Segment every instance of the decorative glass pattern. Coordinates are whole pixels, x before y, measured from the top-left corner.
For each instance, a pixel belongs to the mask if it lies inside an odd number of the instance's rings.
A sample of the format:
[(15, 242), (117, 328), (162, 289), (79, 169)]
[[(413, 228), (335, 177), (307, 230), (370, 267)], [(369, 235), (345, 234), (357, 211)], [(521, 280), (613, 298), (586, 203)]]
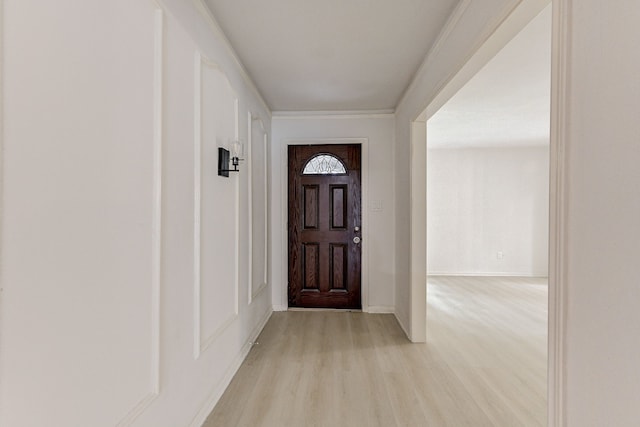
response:
[(334, 156), (329, 154), (319, 154), (310, 159), (305, 166), (303, 171), (303, 175), (329, 175), (346, 174), (346, 170), (341, 160)]

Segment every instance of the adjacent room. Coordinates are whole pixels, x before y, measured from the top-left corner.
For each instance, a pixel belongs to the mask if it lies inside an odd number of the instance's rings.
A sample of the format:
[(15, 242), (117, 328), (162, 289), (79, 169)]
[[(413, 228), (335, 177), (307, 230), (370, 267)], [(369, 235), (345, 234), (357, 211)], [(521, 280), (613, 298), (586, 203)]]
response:
[(546, 425), (546, 409), (548, 285), (550, 89), (551, 57), (551, 7), (547, 6), (427, 121), (427, 341), (452, 360), (451, 367), (469, 386), (469, 393), (485, 408), (494, 401), (493, 425)]

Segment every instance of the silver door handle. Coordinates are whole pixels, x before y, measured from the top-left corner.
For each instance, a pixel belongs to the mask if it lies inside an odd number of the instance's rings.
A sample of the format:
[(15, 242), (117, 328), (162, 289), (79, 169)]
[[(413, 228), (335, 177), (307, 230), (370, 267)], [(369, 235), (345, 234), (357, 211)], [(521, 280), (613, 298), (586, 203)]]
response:
[(357, 236), (353, 238), (353, 242), (356, 244), (357, 244), (361, 242), (361, 238)]

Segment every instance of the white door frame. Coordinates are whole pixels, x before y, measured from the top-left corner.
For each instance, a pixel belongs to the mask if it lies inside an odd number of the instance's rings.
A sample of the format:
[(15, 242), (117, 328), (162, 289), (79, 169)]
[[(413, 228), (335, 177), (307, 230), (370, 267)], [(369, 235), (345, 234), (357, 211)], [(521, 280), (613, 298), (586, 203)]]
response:
[[(564, 203), (566, 192), (566, 161), (564, 156), (566, 141), (566, 122), (569, 94), (569, 73), (567, 62), (570, 52), (570, 14), (571, 0), (553, 0), (552, 48), (550, 163), (549, 220), (549, 281), (548, 316), (548, 427), (562, 427), (565, 423), (565, 352), (564, 348), (566, 325), (566, 284), (565, 271), (567, 242), (566, 237), (566, 215)], [(522, 18), (530, 13), (529, 4), (523, 1), (478, 50), (473, 56), (449, 81), (437, 94), (422, 113), (411, 122), (411, 196), (413, 200), (410, 210), (412, 232), (411, 251), (411, 294), (410, 339), (415, 342), (423, 341), (422, 325), (426, 325), (426, 233), (419, 228), (421, 223), (426, 225), (426, 211), (423, 207), (421, 198), (426, 196), (426, 179), (422, 174), (421, 169), (426, 171), (426, 143), (427, 133), (426, 120), (446, 102), (496, 52), (496, 44), (504, 43), (504, 35), (514, 35), (530, 21)], [(420, 144), (424, 144), (425, 156), (420, 149)], [(418, 277), (424, 272), (424, 280)]]
[(427, 238), (426, 232), (427, 218), (426, 212), (427, 194), (426, 176), (427, 134), (427, 122), (422, 116), (411, 123), (410, 142), (410, 258), (410, 340), (415, 343), (426, 342), (426, 335), (427, 315), (426, 311), (427, 299), (427, 256), (426, 252)]

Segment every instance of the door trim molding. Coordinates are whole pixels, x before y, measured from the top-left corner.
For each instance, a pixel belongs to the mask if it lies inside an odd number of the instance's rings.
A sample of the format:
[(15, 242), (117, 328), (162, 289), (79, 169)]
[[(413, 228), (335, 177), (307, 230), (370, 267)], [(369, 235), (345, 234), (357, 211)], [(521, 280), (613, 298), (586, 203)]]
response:
[[(247, 128), (247, 144), (246, 155), (248, 164), (247, 173), (248, 188), (247, 193), (249, 220), (247, 231), (249, 244), (248, 285), (248, 304), (251, 305), (255, 298), (267, 288), (269, 279), (268, 275), (269, 231), (269, 226), (270, 222), (268, 180), (270, 175), (268, 157), (268, 143), (267, 134), (264, 122), (260, 116), (249, 111), (247, 114), (248, 123)], [(257, 190), (253, 185), (253, 167), (251, 167), (253, 161), (252, 150), (253, 139), (255, 136), (253, 130), (253, 122), (259, 123), (260, 127), (261, 142), (264, 152), (263, 162), (264, 172), (264, 180), (263, 187), (260, 191), (264, 192), (265, 201), (264, 208), (264, 227), (265, 232), (263, 246), (264, 244), (264, 267), (263, 276), (260, 284), (254, 288), (253, 275), (254, 271), (253, 266), (254, 258), (253, 249), (256, 243), (253, 237), (253, 220), (255, 207), (253, 203), (253, 192)]]
[(369, 138), (363, 137), (361, 138), (312, 138), (308, 139), (302, 138), (284, 139), (280, 149), (281, 164), (286, 166), (281, 168), (281, 191), (283, 195), (281, 205), (282, 243), (280, 250), (281, 262), (281, 267), (284, 274), (282, 283), (273, 286), (280, 286), (280, 305), (275, 305), (276, 309), (286, 310), (288, 306), (288, 225), (288, 168), (287, 151), (289, 145), (316, 145), (339, 144), (361, 144), (361, 178), (362, 232), (361, 285), (361, 303), (363, 312), (368, 312), (370, 296), (369, 275), (369, 226), (368, 205), (369, 199), (368, 195), (369, 181)]
[(566, 159), (565, 153), (568, 142), (567, 126), (570, 104), (570, 70), (569, 61), (571, 53), (571, 18), (572, 0), (552, 1), (552, 45), (550, 159), (549, 214), (549, 286), (548, 309), (548, 402), (548, 427), (560, 427), (566, 424), (565, 404), (566, 398), (565, 388), (567, 300), (567, 278), (566, 274), (567, 254), (567, 215), (565, 202), (567, 198)]
[[(547, 390), (548, 394), (547, 413), (548, 427), (561, 427), (566, 425), (566, 334), (567, 312), (567, 279), (566, 274), (567, 252), (567, 222), (566, 201), (568, 192), (566, 156), (566, 148), (570, 142), (567, 132), (570, 92), (571, 18), (572, 0), (553, 0), (551, 92), (551, 106), (549, 216), (549, 285), (548, 308), (548, 361)], [(533, 17), (538, 5), (548, 4), (546, 0), (521, 0), (513, 10), (477, 50), (475, 54), (451, 78), (438, 92), (423, 111), (416, 116), (416, 120), (426, 120), (445, 100), (441, 99), (454, 90), (448, 86), (463, 85), (459, 78), (474, 74), (469, 68), (475, 60), (475, 55), (485, 55), (488, 48), (499, 38), (513, 36), (512, 30), (518, 31)]]
[(426, 312), (427, 308), (427, 232), (426, 228), (427, 222), (427, 189), (426, 172), (427, 150), (427, 121), (416, 120), (411, 122), (410, 137), (410, 271), (410, 314), (409, 337), (412, 342), (417, 343), (426, 342), (427, 316)]

